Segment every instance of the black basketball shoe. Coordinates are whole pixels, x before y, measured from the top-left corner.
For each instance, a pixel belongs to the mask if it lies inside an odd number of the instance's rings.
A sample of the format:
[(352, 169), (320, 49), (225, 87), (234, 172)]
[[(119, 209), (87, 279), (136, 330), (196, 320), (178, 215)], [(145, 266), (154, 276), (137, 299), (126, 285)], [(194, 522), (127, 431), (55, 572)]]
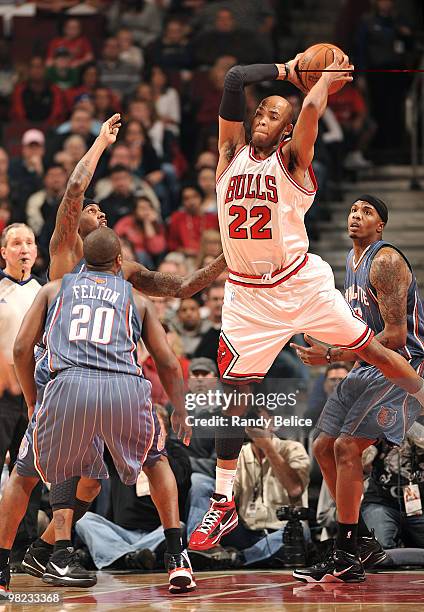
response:
[(169, 578), (169, 592), (172, 594), (177, 594), (190, 592), (196, 589), (193, 572), (187, 550), (183, 550), (180, 554), (173, 554), (165, 553), (164, 557), (165, 565), (167, 569)]
[(353, 555), (341, 550), (336, 549), (322, 562), (314, 565), (308, 568), (300, 569), (296, 569), (293, 573), (293, 577), (304, 582), (343, 582), (348, 583), (357, 582), (361, 582), (365, 580), (365, 573), (361, 561), (358, 556)]
[(26, 573), (36, 577), (42, 577), (46, 570), (47, 565), (53, 550), (53, 546), (35, 546), (33, 542), (26, 552), (23, 560), (21, 566)]
[(387, 558), (387, 554), (375, 536), (374, 530), (371, 528), (371, 537), (362, 536), (358, 538), (359, 555), (364, 569), (369, 569), (383, 562)]
[(9, 592), (10, 578), (10, 566), (8, 563), (4, 568), (0, 569), (0, 601), (3, 600), (8, 599), (10, 591)]
[(88, 588), (94, 586), (97, 582), (97, 577), (83, 568), (77, 555), (73, 548), (64, 548), (53, 553), (46, 567), (46, 571), (43, 575), (42, 580), (47, 583), (57, 586), (63, 586), (68, 587), (70, 586)]

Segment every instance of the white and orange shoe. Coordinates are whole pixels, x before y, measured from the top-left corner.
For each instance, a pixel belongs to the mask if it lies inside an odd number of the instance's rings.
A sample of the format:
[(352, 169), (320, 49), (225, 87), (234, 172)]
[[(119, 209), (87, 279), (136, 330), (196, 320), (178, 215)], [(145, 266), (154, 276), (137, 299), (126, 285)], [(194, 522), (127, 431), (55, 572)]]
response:
[(193, 572), (187, 550), (183, 550), (180, 554), (173, 554), (165, 553), (164, 559), (169, 578), (169, 592), (172, 594), (178, 594), (191, 592), (196, 589), (196, 585)]
[(224, 495), (219, 499), (212, 497), (210, 506), (201, 523), (191, 534), (188, 548), (194, 550), (207, 550), (218, 545), (222, 537), (230, 532), (238, 526), (238, 518), (235, 505), (234, 498), (229, 502)]
[(10, 582), (10, 567), (8, 563), (3, 569), (0, 569), (0, 601), (8, 599), (10, 592), (9, 588)]

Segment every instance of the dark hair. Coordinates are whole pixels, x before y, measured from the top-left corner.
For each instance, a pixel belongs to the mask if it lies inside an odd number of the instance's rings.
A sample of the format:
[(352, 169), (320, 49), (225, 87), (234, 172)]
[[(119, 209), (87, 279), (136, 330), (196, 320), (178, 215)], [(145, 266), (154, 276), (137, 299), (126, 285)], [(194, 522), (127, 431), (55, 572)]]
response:
[(59, 169), (66, 173), (66, 170), (62, 164), (56, 162), (52, 162), (46, 169), (45, 174), (52, 169)]
[(196, 183), (185, 183), (181, 188), (181, 198), (182, 200), (183, 192), (187, 189), (192, 189), (196, 191), (201, 198), (203, 200), (205, 196), (204, 192), (200, 186)]
[(120, 172), (125, 172), (129, 174), (131, 174), (129, 168), (122, 164), (115, 164), (109, 171), (109, 175)]
[(345, 362), (334, 362), (329, 365), (326, 369), (325, 374), (325, 378), (327, 378), (328, 373), (333, 370), (340, 369), (344, 369), (349, 372), (349, 368)]

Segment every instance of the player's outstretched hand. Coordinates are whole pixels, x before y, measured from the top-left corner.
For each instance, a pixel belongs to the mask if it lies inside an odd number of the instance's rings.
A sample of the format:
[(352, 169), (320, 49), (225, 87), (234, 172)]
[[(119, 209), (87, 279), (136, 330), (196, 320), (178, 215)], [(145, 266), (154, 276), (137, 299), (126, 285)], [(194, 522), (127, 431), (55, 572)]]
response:
[(329, 72), (323, 72), (327, 81), (329, 85), (334, 82), (349, 82), (353, 80), (353, 76), (354, 66), (350, 62), (349, 57), (346, 55), (339, 59), (336, 53), (336, 49), (333, 49), (334, 61), (325, 69)]
[(178, 439), (181, 440), (187, 447), (190, 443), (190, 441), (192, 434), (192, 428), (187, 422), (187, 413), (184, 409), (184, 412), (174, 410), (171, 416), (171, 422), (172, 428)]
[(301, 81), (298, 70), (298, 64), (303, 54), (304, 53), (298, 53), (293, 59), (286, 63), (290, 70), (287, 80), (294, 85), (300, 90), (307, 95), (308, 91), (304, 86)]
[(327, 349), (323, 346), (314, 342), (314, 340), (306, 334), (304, 336), (305, 341), (310, 345), (308, 347), (302, 346), (295, 343), (290, 343), (290, 347), (296, 350), (297, 356), (301, 359), (303, 363), (310, 366), (317, 365), (324, 365), (327, 363), (326, 359), (326, 355)]
[(102, 125), (99, 135), (99, 138), (103, 139), (106, 147), (116, 142), (117, 135), (121, 126), (120, 119), (121, 121), (121, 115), (118, 113), (116, 113), (106, 121)]

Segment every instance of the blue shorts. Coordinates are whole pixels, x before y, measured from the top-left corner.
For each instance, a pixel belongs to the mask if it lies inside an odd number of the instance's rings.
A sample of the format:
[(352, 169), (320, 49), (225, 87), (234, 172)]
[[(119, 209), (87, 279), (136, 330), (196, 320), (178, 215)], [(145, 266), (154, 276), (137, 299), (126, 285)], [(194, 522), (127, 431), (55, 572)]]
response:
[(153, 463), (165, 453), (161, 429), (151, 402), (151, 384), (141, 377), (75, 368), (58, 373), (46, 386), (42, 402), (36, 415), (33, 437), (33, 446), (37, 471), (45, 482), (57, 484), (76, 476), (82, 476), (95, 479), (108, 478), (108, 471), (103, 459), (103, 443), (107, 445), (122, 483), (134, 485), (143, 465)]
[[(400, 445), (404, 439), (406, 433), (421, 413), (422, 407), (416, 399), (386, 379), (378, 368), (370, 365), (360, 365), (352, 370), (344, 380), (340, 382), (335, 391), (329, 396), (316, 426), (316, 434), (323, 432), (332, 437), (337, 437), (343, 434), (359, 438), (364, 438), (373, 440), (385, 438), (390, 443)], [(422, 358), (415, 358), (410, 363), (421, 375)]]

